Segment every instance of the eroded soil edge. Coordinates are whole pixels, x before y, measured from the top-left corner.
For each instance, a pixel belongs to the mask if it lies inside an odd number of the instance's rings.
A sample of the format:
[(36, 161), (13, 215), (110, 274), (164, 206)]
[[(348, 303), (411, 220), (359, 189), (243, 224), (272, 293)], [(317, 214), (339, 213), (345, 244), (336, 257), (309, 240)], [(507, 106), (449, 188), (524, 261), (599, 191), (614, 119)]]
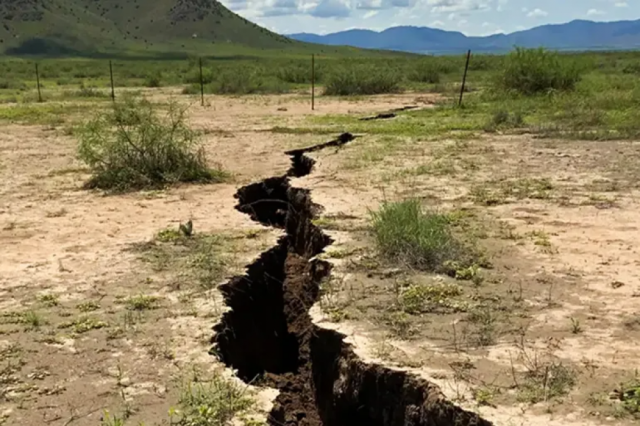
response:
[(320, 282), (330, 274), (330, 264), (315, 258), (333, 241), (311, 222), (319, 207), (312, 203), (309, 190), (291, 187), (290, 177), (300, 177), (311, 173), (314, 163), (305, 153), (331, 146), (340, 146), (354, 139), (352, 135), (344, 134), (333, 141), (305, 149), (286, 152), (292, 159), (292, 166), (284, 176), (275, 177), (240, 188), (236, 195), (239, 202), (236, 208), (262, 224), (283, 229), (287, 232), (273, 248), (263, 253), (258, 260), (248, 266), (246, 274), (232, 279), (221, 287), (225, 302), (231, 308), (214, 328), (213, 350), (227, 366), (237, 370), (238, 377), (247, 382), (257, 380), (280, 391), (268, 420), (270, 425), (383, 426), (412, 426), (487, 425), (491, 423), (448, 402), (435, 385), (402, 371), (395, 371), (378, 365), (366, 364), (357, 357), (350, 345), (344, 342), (345, 335), (313, 325), (308, 311), (318, 299)]

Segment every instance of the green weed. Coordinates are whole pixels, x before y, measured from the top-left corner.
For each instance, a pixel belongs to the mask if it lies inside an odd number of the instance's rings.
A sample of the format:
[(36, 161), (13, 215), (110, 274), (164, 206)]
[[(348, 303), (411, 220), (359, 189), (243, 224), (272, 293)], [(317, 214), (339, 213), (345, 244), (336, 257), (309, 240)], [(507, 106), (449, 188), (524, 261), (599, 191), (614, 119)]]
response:
[(468, 303), (455, 299), (463, 294), (462, 290), (458, 285), (439, 283), (437, 284), (429, 285), (411, 284), (400, 289), (398, 301), (401, 309), (405, 312), (413, 315), (422, 313), (447, 312), (465, 312), (468, 308)]
[(400, 262), (408, 266), (427, 271), (440, 271), (445, 261), (462, 257), (465, 251), (461, 243), (454, 237), (449, 228), (449, 220), (447, 215), (423, 210), (418, 200), (407, 200), (399, 202), (385, 202), (378, 211), (371, 213), (372, 219), (373, 231), (379, 251), (387, 259), (394, 262)]

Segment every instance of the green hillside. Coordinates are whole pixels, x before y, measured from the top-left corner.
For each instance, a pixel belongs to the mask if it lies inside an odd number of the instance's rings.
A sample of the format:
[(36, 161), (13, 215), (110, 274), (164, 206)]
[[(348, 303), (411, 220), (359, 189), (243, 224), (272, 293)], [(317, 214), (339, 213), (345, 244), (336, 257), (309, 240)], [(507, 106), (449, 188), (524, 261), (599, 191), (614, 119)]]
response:
[[(84, 56), (117, 55), (172, 56), (180, 55), (223, 56), (254, 56), (262, 51), (266, 54), (279, 50), (358, 55), (358, 49), (352, 48), (318, 46), (292, 40), (269, 31), (237, 15), (215, 0), (0, 0), (0, 17), (2, 21), (0, 28), (0, 52), (12, 55), (77, 55)], [(366, 55), (377, 54), (370, 51)]]

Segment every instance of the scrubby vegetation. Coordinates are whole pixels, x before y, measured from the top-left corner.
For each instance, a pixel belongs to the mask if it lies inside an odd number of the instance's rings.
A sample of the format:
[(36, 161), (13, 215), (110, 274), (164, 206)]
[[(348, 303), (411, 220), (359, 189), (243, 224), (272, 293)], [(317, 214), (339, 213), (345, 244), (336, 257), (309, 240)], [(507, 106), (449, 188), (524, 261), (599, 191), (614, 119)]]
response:
[[(640, 56), (637, 52), (560, 53), (539, 49), (517, 49), (507, 55), (488, 55), (472, 54), (462, 108), (439, 108), (428, 111), (407, 113), (403, 121), (388, 125), (365, 123), (367, 132), (387, 131), (393, 134), (421, 134), (452, 130), (469, 132), (526, 130), (546, 136), (574, 137), (600, 140), (633, 138), (640, 133), (640, 115), (637, 105), (640, 101), (640, 79), (634, 77), (640, 67)], [(315, 61), (316, 96), (359, 96), (406, 91), (444, 94), (441, 104), (453, 106), (455, 101), (446, 98), (458, 94), (465, 64), (465, 55), (426, 57), (355, 57), (346, 61), (331, 56), (317, 55)], [(104, 60), (41, 60), (39, 64), (42, 96), (46, 102), (36, 109), (47, 113), (38, 113), (33, 105), (37, 99), (34, 64), (30, 61), (9, 59), (0, 61), (0, 104), (19, 104), (20, 108), (0, 108), (0, 120), (49, 124), (60, 119), (48, 112), (52, 103), (61, 100), (108, 100), (110, 93), (109, 62)], [(310, 55), (275, 58), (202, 59), (202, 78), (205, 94), (237, 95), (293, 93), (308, 94), (312, 77)], [(117, 100), (125, 87), (150, 87), (181, 86), (185, 95), (200, 95), (200, 62), (197, 57), (185, 60), (149, 61), (112, 61)], [(350, 123), (357, 132), (362, 124)]]
[(158, 187), (179, 182), (199, 182), (206, 183), (223, 181), (227, 174), (220, 169), (212, 169), (207, 164), (203, 149), (198, 144), (197, 132), (188, 127), (185, 118), (185, 110), (174, 103), (170, 104), (166, 113), (162, 115), (152, 103), (132, 97), (128, 97), (114, 105), (112, 109), (99, 112), (94, 118), (82, 125), (78, 131), (80, 141), (78, 149), (78, 157), (89, 166), (93, 175), (86, 187), (119, 191)]
[(513, 91), (527, 96), (552, 90), (563, 91), (573, 90), (581, 78), (583, 70), (575, 60), (560, 57), (558, 53), (547, 51), (542, 48), (532, 49), (517, 48), (506, 57), (497, 79), (497, 88), (509, 91)]
[(371, 68), (347, 68), (338, 70), (329, 75), (325, 84), (325, 94), (342, 96), (351, 95), (369, 95), (385, 93), (391, 93), (400, 91), (400, 83), (396, 74), (391, 71), (384, 69)]

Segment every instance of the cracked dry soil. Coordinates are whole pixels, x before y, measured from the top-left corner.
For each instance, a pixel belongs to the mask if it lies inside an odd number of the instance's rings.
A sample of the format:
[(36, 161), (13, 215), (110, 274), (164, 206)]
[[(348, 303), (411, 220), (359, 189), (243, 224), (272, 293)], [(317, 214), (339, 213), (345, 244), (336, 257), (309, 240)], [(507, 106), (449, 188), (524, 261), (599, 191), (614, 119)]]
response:
[(333, 241), (311, 222), (320, 207), (312, 203), (309, 190), (291, 187), (290, 178), (308, 175), (312, 171), (315, 161), (304, 154), (331, 146), (338, 147), (354, 139), (353, 135), (346, 133), (331, 142), (285, 153), (291, 156), (292, 166), (285, 175), (271, 178), (240, 188), (235, 196), (239, 201), (236, 208), (261, 224), (286, 230), (285, 234), (273, 248), (263, 253), (248, 269), (244, 276), (235, 277), (220, 287), (226, 303), (231, 308), (214, 328), (212, 353), (216, 354), (226, 366), (235, 369), (242, 380), (277, 388), (279, 393), (268, 419), (269, 425), (306, 426), (440, 426), (469, 425), (488, 426), (492, 424), (473, 413), (463, 410), (446, 399), (435, 385), (408, 373), (362, 362), (340, 333), (315, 326), (308, 311), (318, 299), (320, 282), (331, 273), (330, 263), (315, 258)]

